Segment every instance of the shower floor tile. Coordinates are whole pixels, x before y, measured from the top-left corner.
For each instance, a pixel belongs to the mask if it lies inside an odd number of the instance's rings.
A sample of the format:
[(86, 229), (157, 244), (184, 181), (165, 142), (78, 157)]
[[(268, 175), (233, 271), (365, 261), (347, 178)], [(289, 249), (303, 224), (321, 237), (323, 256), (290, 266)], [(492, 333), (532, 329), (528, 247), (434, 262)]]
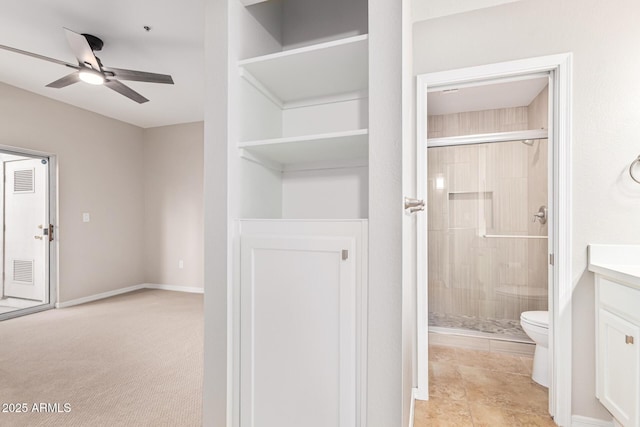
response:
[(440, 426), (543, 427), (552, 427), (556, 425), (548, 414), (548, 390), (532, 381), (530, 375), (533, 358), (442, 346), (429, 345), (430, 401), (416, 401), (414, 427)]
[(480, 318), (473, 316), (458, 315), (429, 312), (428, 318), (430, 326), (450, 328), (473, 331), (510, 337), (530, 341), (530, 340), (522, 328), (519, 320), (505, 319)]

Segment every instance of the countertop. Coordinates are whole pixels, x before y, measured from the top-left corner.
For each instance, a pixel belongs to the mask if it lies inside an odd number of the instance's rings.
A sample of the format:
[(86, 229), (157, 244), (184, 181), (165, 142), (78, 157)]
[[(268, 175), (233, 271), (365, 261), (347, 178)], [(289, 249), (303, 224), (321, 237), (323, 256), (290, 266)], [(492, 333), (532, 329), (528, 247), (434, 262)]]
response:
[(588, 245), (589, 263), (588, 269), (593, 272), (620, 283), (633, 288), (640, 289), (640, 245), (613, 245), (591, 244)]

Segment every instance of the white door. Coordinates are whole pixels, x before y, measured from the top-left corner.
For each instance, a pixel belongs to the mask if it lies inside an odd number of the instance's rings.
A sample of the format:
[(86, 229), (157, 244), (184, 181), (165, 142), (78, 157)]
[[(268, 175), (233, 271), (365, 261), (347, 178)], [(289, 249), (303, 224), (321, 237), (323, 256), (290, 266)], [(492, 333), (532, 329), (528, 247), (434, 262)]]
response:
[(5, 221), (4, 242), (4, 296), (18, 298), (48, 302), (48, 259), (49, 237), (48, 202), (48, 162), (42, 158), (4, 162), (5, 175), (4, 198)]
[(259, 236), (243, 236), (241, 240), (240, 399), (240, 426), (245, 427), (354, 427), (356, 423), (356, 304), (355, 240), (350, 238)]

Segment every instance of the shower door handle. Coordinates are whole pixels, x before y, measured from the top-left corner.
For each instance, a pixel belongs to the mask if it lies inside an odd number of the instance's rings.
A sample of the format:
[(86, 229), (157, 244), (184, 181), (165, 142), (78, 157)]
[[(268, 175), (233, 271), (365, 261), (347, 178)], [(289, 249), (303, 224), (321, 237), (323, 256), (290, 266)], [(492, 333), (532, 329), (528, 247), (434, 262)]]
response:
[(404, 200), (404, 209), (409, 211), (409, 213), (414, 213), (419, 211), (423, 211), (425, 208), (425, 204), (424, 200), (422, 200), (411, 198), (405, 197)]
[(532, 222), (534, 222), (537, 220), (539, 221), (541, 225), (542, 225), (546, 224), (548, 215), (548, 211), (547, 207), (543, 205), (539, 208), (538, 212), (534, 213), (533, 216)]

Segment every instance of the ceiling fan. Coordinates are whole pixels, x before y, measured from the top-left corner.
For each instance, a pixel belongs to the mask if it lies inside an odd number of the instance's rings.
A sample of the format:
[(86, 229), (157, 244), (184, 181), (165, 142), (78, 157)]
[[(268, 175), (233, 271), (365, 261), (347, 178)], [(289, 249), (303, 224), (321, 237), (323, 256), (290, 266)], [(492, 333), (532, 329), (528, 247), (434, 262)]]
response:
[(53, 88), (62, 88), (80, 81), (96, 85), (103, 85), (140, 104), (150, 100), (119, 81), (122, 80), (169, 84), (175, 83), (170, 75), (160, 74), (124, 69), (103, 66), (99, 58), (95, 56), (94, 51), (100, 51), (104, 44), (102, 40), (90, 34), (80, 34), (68, 29), (64, 28), (67, 40), (78, 62), (78, 66), (63, 61), (3, 45), (0, 45), (0, 49), (6, 50), (63, 65), (76, 71), (45, 86)]

